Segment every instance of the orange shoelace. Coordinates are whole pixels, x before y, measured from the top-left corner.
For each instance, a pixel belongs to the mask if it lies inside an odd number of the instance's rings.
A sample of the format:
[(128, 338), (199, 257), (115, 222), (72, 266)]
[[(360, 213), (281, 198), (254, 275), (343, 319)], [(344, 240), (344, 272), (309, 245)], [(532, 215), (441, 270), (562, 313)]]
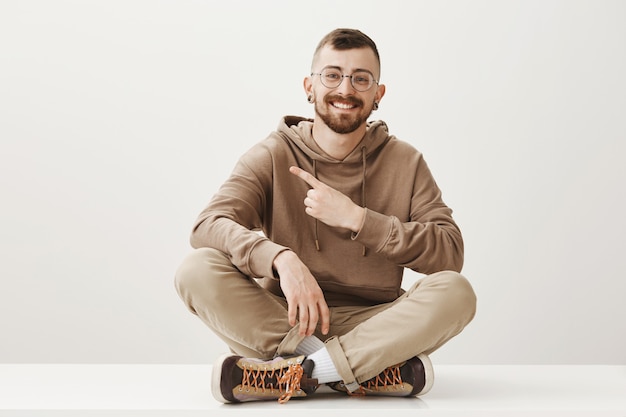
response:
[(403, 384), (399, 365), (395, 365), (387, 368), (381, 373), (375, 377), (367, 381), (366, 388), (370, 389), (374, 389), (378, 387), (401, 385)]
[[(275, 369), (253, 369), (246, 367), (243, 368), (243, 373), (241, 387), (246, 390), (249, 389), (264, 392), (268, 389), (271, 393), (275, 390), (282, 393), (278, 400), (279, 403), (286, 403), (292, 397), (293, 393), (300, 390), (300, 384), (304, 371), (300, 364), (294, 363), (285, 368)], [(276, 381), (276, 385), (273, 383), (267, 381)]]
[(377, 376), (365, 382), (357, 391), (353, 392), (348, 391), (348, 394), (354, 396), (362, 396), (366, 395), (366, 389), (375, 390), (380, 387), (393, 386), (398, 385), (402, 385), (403, 383), (400, 369), (400, 365), (396, 365), (387, 368)]
[(294, 392), (300, 390), (300, 384), (304, 370), (300, 364), (292, 364), (283, 375), (279, 380), (279, 384), (285, 385), (285, 392), (281, 396), (278, 401), (280, 403), (286, 403), (290, 399)]

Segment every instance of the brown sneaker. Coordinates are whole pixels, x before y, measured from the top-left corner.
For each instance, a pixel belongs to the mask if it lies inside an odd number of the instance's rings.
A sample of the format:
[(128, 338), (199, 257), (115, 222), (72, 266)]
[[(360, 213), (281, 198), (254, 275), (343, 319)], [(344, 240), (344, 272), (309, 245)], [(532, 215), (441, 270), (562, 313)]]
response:
[(318, 386), (317, 379), (310, 378), (314, 363), (303, 356), (287, 358), (278, 357), (272, 360), (265, 360), (246, 358), (230, 354), (224, 354), (214, 364), (212, 374), (212, 391), (214, 398), (223, 403), (265, 400), (277, 400), (281, 403), (287, 402), (291, 398), (305, 397), (314, 393)]
[(348, 390), (343, 382), (327, 384), (332, 388), (338, 391), (346, 392), (350, 395), (414, 396), (426, 394), (432, 387), (434, 380), (434, 373), (430, 359), (425, 354), (421, 354), (402, 363), (387, 368), (377, 376), (360, 384), (359, 388), (352, 393)]

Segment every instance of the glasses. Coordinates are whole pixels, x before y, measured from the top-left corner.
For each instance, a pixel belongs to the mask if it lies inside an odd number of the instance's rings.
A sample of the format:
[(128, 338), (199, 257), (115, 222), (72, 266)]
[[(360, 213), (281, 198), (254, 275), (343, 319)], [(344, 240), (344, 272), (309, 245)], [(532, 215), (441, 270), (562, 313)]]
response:
[(343, 75), (338, 69), (332, 68), (327, 68), (318, 73), (311, 73), (311, 75), (319, 75), (322, 83), (325, 87), (333, 89), (339, 87), (343, 81), (344, 78), (349, 78), (351, 83), (355, 90), (362, 92), (369, 90), (373, 85), (378, 83), (370, 72), (361, 70), (362, 71), (356, 71), (350, 75)]

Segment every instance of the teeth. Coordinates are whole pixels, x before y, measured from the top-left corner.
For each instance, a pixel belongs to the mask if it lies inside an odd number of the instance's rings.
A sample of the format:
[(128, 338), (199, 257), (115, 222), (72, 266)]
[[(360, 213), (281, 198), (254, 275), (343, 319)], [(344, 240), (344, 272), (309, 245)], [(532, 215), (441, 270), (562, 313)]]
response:
[(332, 103), (334, 107), (340, 108), (343, 109), (350, 109), (355, 107), (354, 105), (341, 103)]

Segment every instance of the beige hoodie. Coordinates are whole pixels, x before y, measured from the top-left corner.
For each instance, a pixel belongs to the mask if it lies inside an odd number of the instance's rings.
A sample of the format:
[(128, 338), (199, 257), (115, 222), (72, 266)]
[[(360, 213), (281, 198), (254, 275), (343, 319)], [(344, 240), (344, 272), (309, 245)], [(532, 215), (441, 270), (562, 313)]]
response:
[[(276, 294), (281, 294), (278, 278), (272, 267), (273, 260), (280, 251), (292, 249), (309, 268), (324, 292), (328, 305), (370, 305), (393, 300), (400, 295), (404, 267), (425, 274), (446, 270), (460, 271), (463, 263), (463, 242), (461, 232), (452, 217), (452, 210), (447, 207), (421, 153), (408, 144), (390, 135), (383, 121), (371, 122), (361, 143), (344, 160), (337, 160), (327, 155), (312, 138), (312, 120), (287, 115), (280, 123), (277, 131), (253, 147), (240, 158), (231, 175), (200, 214), (193, 228), (191, 242), (193, 247), (213, 247), (228, 254), (234, 265), (245, 274), (255, 278), (262, 278), (261, 284)], [(293, 165), (298, 166), (349, 197), (357, 204), (366, 208), (365, 220), (359, 233), (328, 226), (305, 213), (303, 201), (309, 186), (301, 179), (291, 174), (288, 169)]]

